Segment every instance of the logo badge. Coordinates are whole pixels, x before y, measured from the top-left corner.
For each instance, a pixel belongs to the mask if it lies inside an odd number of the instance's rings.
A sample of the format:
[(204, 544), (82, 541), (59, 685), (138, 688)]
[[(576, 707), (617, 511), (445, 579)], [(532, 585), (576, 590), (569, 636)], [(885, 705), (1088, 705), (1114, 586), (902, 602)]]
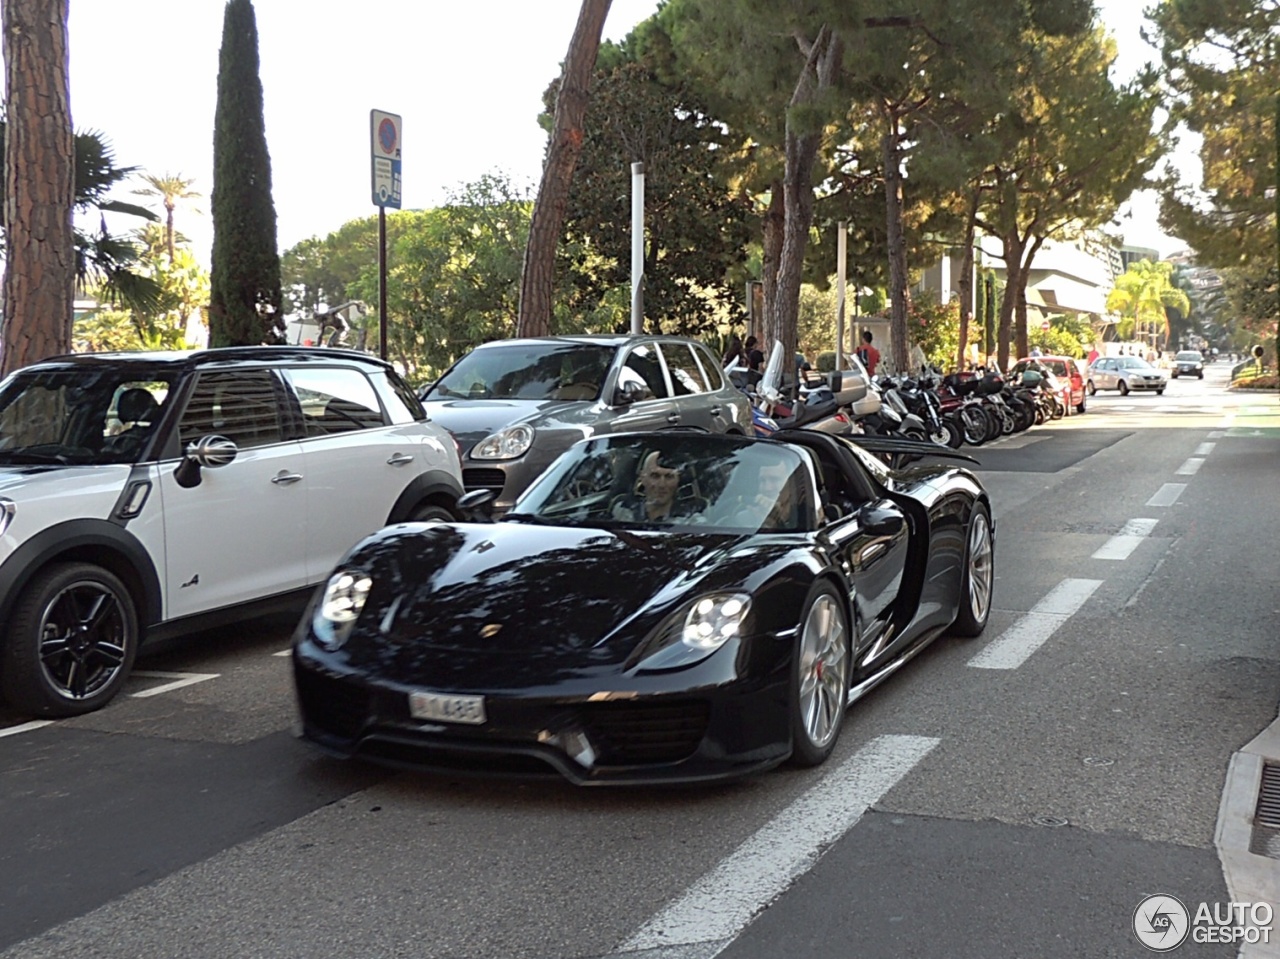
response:
[(1169, 952), (1181, 945), (1189, 935), (1190, 917), (1185, 905), (1175, 897), (1166, 895), (1151, 895), (1140, 902), (1133, 915), (1133, 930), (1140, 944), (1155, 952)]

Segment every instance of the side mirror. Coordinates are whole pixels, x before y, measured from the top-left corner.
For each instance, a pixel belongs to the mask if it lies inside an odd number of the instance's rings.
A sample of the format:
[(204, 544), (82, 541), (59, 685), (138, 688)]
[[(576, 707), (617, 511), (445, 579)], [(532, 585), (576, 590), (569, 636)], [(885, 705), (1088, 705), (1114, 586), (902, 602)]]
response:
[(876, 502), (863, 506), (858, 512), (858, 522), (863, 531), (873, 536), (893, 536), (901, 530), (904, 524), (904, 519), (901, 513), (894, 510), (886, 509)]
[(173, 474), (176, 482), (183, 488), (194, 488), (201, 483), (201, 468), (218, 468), (232, 463), (238, 454), (238, 448), (234, 442), (226, 437), (210, 433), (189, 444), (183, 459)]
[(1254, 346), (1252, 350), (1252, 354), (1255, 358), (1260, 359), (1264, 356), (1264, 348), (1260, 344)]
[(629, 380), (615, 390), (614, 405), (630, 405), (642, 399), (648, 388), (641, 382)]
[(468, 522), (492, 522), (492, 505), (496, 497), (496, 492), (491, 489), (477, 489), (466, 493), (457, 500), (456, 509)]

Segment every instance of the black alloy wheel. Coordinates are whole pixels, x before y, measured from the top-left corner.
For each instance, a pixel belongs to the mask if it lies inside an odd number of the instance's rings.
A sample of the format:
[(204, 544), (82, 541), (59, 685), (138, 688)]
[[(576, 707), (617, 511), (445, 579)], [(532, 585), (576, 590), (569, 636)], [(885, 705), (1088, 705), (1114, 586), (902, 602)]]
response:
[(141, 637), (134, 600), (121, 580), (107, 569), (88, 563), (63, 563), (50, 566), (38, 573), (23, 591), (22, 599), (15, 606), (1, 660), (0, 688), (9, 704), (25, 714), (59, 717), (80, 715), (103, 707), (120, 691), (132, 667)]

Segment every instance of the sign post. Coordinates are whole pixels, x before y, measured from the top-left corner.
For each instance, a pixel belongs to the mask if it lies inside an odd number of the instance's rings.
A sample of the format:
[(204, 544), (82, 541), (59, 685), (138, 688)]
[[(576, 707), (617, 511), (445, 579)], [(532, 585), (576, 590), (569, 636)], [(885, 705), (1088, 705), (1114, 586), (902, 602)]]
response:
[(379, 209), (379, 356), (385, 360), (387, 356), (386, 246), (386, 227), (385, 212), (387, 207), (400, 209), (402, 188), (401, 167), (402, 160), (401, 145), (402, 117), (375, 109), (371, 111), (372, 193), (373, 202)]

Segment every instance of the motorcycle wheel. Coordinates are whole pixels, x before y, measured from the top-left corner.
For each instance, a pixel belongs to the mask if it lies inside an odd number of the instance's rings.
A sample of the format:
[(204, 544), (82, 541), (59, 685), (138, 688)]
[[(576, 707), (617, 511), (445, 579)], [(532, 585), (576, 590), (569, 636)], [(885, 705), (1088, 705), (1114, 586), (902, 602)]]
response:
[(986, 440), (989, 441), (999, 438), (1003, 432), (1003, 427), (999, 414), (993, 409), (984, 407), (983, 410), (987, 420), (987, 427)]
[(967, 406), (958, 411), (962, 428), (964, 441), (973, 446), (981, 446), (987, 439), (987, 423), (985, 417), (979, 408), (972, 406)]

